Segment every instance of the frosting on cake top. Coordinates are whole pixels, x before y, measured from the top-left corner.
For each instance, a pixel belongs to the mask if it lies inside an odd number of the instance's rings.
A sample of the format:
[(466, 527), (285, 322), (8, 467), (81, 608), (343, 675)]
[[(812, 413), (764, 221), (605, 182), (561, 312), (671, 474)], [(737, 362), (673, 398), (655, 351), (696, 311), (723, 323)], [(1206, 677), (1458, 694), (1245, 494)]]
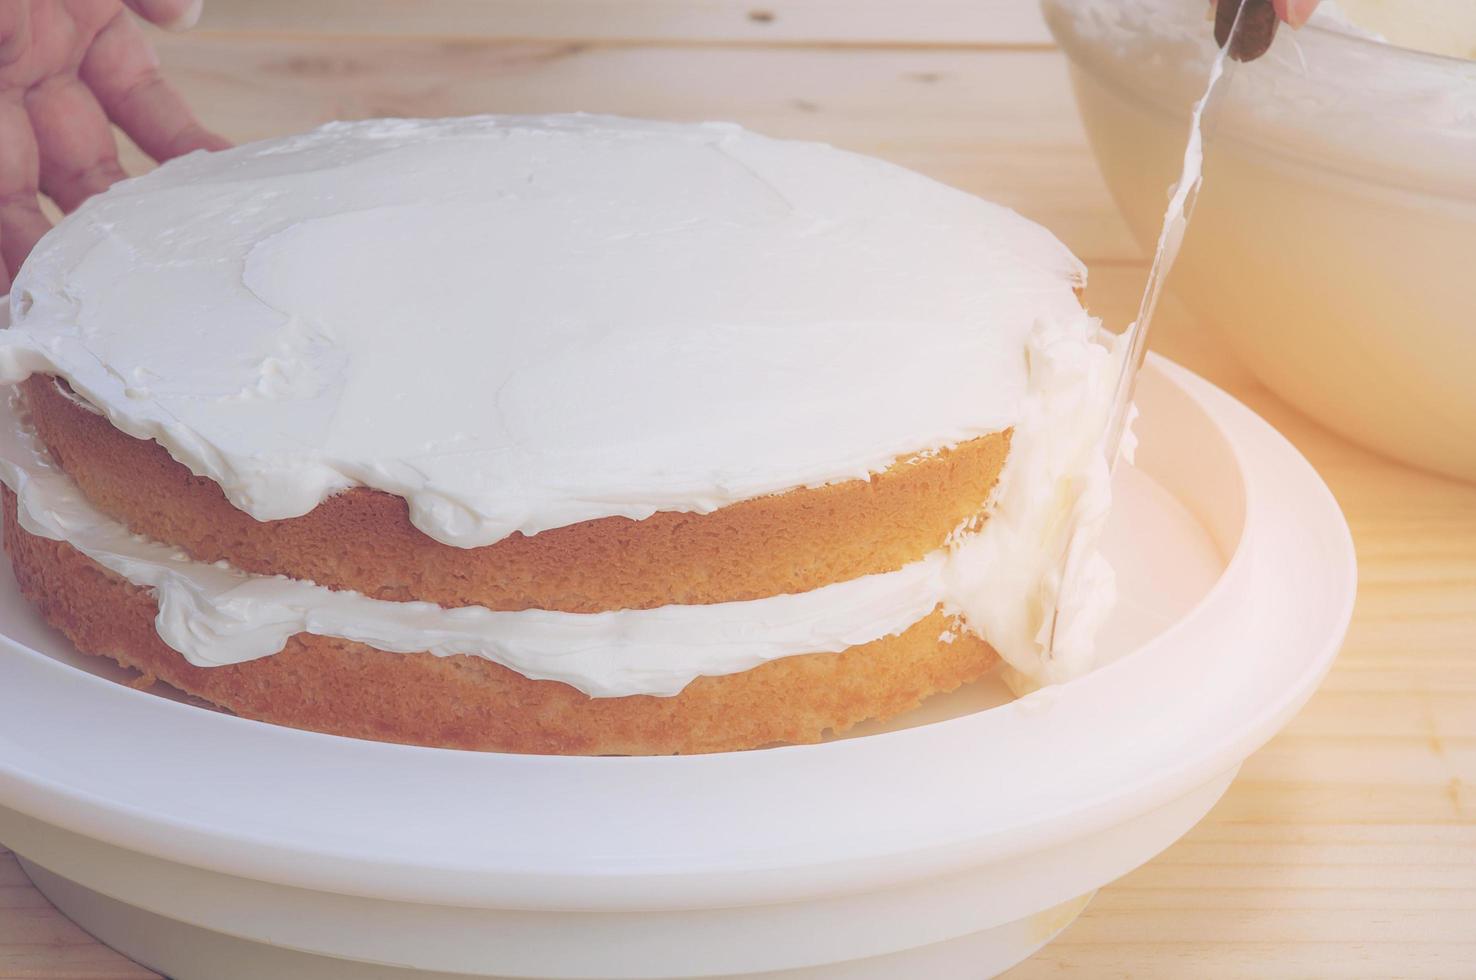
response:
[(192, 471), (216, 481), (234, 504), (260, 521), (299, 516), (342, 488), (363, 484), (405, 497), (415, 526), (441, 541), (466, 548), (601, 516), (647, 517), (658, 509), (703, 512), (766, 493), (866, 476), (903, 457), (1014, 425), (1027, 391), (1026, 341), (1038, 320), (1078, 319), (1083, 268), (1051, 234), (1013, 212), (877, 160), (816, 144), (773, 140), (724, 124), (682, 125), (582, 115), (336, 123), (303, 135), (178, 159), (90, 200), (45, 238), (20, 271), (11, 298), (12, 329), (0, 332), (0, 381), (54, 372), (125, 432), (158, 441)]

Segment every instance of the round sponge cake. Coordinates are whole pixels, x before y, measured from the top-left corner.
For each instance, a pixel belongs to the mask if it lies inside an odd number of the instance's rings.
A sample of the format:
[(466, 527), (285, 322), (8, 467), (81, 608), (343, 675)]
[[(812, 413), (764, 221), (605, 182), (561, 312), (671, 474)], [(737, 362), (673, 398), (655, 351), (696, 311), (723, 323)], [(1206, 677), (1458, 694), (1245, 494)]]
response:
[(559, 116), (368, 121), (177, 161), (92, 199), (45, 238), (18, 277), (0, 347), (0, 379), (18, 387), (0, 422), (6, 544), (24, 594), (83, 651), (105, 656), (250, 718), (344, 735), (458, 748), (559, 753), (692, 753), (815, 740), (977, 679), (1005, 656), (1018, 669), (1049, 666), (1036, 638), (1062, 529), (1085, 481), (1100, 479), (1094, 449), (1114, 362), (1076, 298), (1085, 273), (1055, 238), (1016, 214), (889, 165), (815, 144), (769, 140), (734, 127)]

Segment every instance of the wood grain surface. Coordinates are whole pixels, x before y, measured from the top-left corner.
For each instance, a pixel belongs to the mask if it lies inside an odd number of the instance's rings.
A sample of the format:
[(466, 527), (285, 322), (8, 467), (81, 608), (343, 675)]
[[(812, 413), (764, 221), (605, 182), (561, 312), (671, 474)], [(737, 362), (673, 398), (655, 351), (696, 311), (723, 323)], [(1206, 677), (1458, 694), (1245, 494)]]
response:
[[(210, 123), (237, 141), (293, 131), (337, 117), (583, 109), (682, 119), (731, 118), (769, 133), (825, 140), (885, 157), (1007, 204), (1050, 227), (1092, 267), (1088, 305), (1111, 325), (1123, 326), (1135, 307), (1147, 267), (1096, 172), (1070, 97), (1062, 56), (1050, 46), (1032, 0), (775, 0), (316, 0), (209, 0), (203, 26), (191, 35), (157, 37), (165, 68)], [(1284, 406), (1230, 357), (1211, 331), (1169, 295), (1156, 328), (1156, 348), (1225, 388), (1267, 418), (1304, 452), (1332, 487), (1352, 526), (1360, 560), (1361, 590), (1347, 645), (1322, 689), (1284, 732), (1248, 761), (1224, 800), (1188, 836), (1151, 863), (1108, 887), (1061, 938), (1008, 975), (1012, 980), (1043, 978), (1476, 978), (1476, 487), (1421, 473), (1362, 451)], [(153, 977), (71, 926), (31, 888), (9, 854), (0, 850), (0, 977), (93, 980)]]

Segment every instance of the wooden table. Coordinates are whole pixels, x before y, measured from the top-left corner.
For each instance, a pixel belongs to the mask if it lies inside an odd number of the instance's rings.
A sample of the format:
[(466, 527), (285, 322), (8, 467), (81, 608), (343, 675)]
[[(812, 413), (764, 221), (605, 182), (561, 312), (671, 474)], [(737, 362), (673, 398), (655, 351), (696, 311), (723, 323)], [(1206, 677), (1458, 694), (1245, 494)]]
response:
[[(439, 0), (210, 0), (203, 26), (189, 36), (158, 38), (165, 67), (211, 124), (238, 141), (276, 135), (340, 117), (588, 110), (684, 119), (732, 119), (773, 135), (819, 139), (888, 158), (1014, 207), (1056, 231), (1091, 267), (1088, 306), (1119, 329), (1132, 314), (1147, 267), (1097, 174), (1067, 87), (1062, 56), (1052, 47), (1032, 0)], [(1249, 760), (1225, 799), (1180, 844), (1101, 892), (1084, 916), (1054, 944), (1008, 975), (1014, 980), (1042, 977), (1303, 978), (1476, 977), (1476, 488), (1414, 471), (1364, 452), (1297, 414), (1267, 393), (1171, 295), (1156, 330), (1157, 349), (1220, 384), (1276, 425), (1309, 457), (1330, 484), (1352, 525), (1362, 570), (1359, 602), (1345, 649), (1321, 691), (1284, 733)], [(155, 976), (96, 943), (52, 909), (0, 850), (0, 977), (113, 979)]]

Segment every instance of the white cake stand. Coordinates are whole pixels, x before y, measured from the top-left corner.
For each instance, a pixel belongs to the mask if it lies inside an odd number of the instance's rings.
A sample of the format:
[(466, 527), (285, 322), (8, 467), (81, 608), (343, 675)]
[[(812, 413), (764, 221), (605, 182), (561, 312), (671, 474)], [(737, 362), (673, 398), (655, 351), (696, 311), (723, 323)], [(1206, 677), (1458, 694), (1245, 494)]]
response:
[(126, 687), (103, 663), (76, 655), (23, 605), (7, 572), (0, 583), (0, 837), (54, 904), (103, 941), (177, 980), (250, 978), (557, 977), (979, 978), (1024, 959), (1074, 919), (1096, 889), (1146, 861), (1187, 831), (1218, 800), (1242, 762), (1303, 705), (1333, 660), (1351, 614), (1356, 571), (1349, 532), (1329, 492), (1297, 451), (1247, 409), (1183, 369), (1156, 359), (1142, 379), (1139, 465), (1123, 469), (1107, 548), (1122, 577), (1124, 603), (1106, 638), (1112, 661), (1082, 679), (1006, 704), (995, 678), (928, 705), (899, 722), (825, 744), (693, 757), (569, 758), (484, 754), (379, 744), (264, 725)]

